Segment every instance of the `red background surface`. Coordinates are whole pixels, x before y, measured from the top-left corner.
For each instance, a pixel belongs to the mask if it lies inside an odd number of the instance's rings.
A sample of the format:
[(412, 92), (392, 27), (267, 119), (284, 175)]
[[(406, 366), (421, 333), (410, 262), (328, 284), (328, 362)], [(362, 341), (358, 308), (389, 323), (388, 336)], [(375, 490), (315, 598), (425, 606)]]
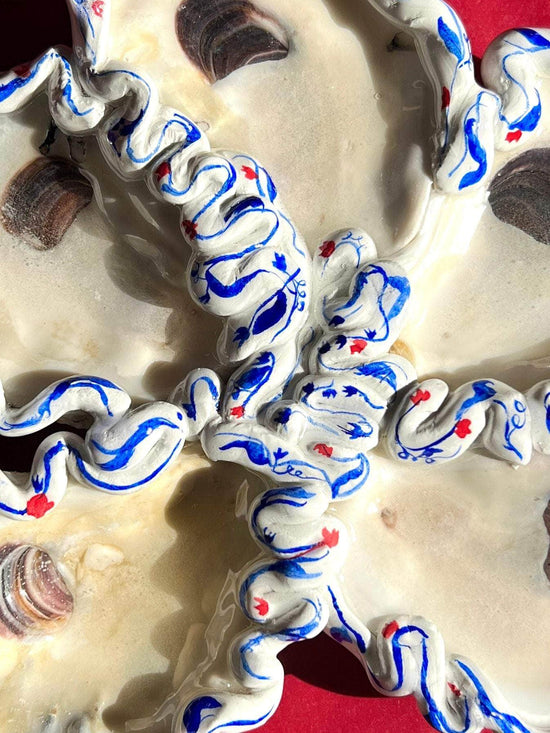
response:
[[(379, 696), (369, 684), (359, 663), (333, 641), (323, 635), (317, 639), (290, 646), (281, 656), (286, 672), (285, 689), (280, 707), (272, 718), (261, 730), (266, 733), (428, 733), (432, 730), (421, 716), (412, 698), (392, 699)], [(70, 28), (63, 0), (0, 0), (0, 70), (34, 58), (48, 46), (61, 43), (70, 45)], [(544, 0), (452, 0), (451, 4), (459, 13), (470, 35), (474, 54), (480, 57), (493, 37), (514, 26), (550, 27), (550, 0)]]

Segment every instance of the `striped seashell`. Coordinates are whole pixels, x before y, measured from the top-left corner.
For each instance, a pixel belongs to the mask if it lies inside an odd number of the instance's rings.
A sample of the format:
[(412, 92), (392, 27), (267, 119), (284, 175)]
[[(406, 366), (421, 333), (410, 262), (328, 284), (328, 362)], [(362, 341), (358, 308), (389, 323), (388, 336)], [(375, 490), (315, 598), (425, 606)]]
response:
[(77, 166), (68, 159), (39, 157), (27, 164), (15, 174), (5, 189), (0, 207), (0, 218), (5, 230), (39, 250), (48, 250), (58, 245), (79, 212), (91, 202), (93, 194), (92, 185), (80, 172)]
[(8, 543), (0, 546), (0, 576), (1, 582), (0, 605), (0, 635), (6, 638), (25, 637), (52, 633), (62, 626), (73, 613), (73, 597), (56, 565), (48, 553), (40, 547), (29, 544)]
[(278, 60), (286, 57), (288, 53), (288, 42), (285, 31), (277, 20), (259, 9), (250, 0), (182, 0), (176, 15), (176, 30), (180, 44), (190, 59), (205, 75), (212, 83), (227, 76), (237, 69), (250, 64), (271, 60)]
[(550, 148), (540, 148), (526, 151), (509, 162), (498, 171), (490, 186), (489, 193), (489, 202), (494, 214), (502, 221), (520, 229), (543, 244), (550, 244)]

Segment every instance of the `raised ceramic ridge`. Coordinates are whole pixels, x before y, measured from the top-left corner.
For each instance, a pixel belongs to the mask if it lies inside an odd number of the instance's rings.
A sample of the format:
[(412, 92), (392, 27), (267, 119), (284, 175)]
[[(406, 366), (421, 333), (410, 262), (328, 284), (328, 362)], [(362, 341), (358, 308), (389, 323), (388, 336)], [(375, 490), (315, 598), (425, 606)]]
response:
[(11, 480), (0, 470), (0, 513), (13, 519), (28, 520), (40, 518), (57, 506), (67, 490), (69, 475), (83, 485), (110, 493), (121, 494), (139, 490), (150, 483), (174, 461), (188, 439), (196, 439), (205, 424), (217, 411), (220, 387), (218, 377), (212, 371), (199, 369), (191, 372), (175, 390), (171, 402), (153, 402), (132, 410), (130, 395), (113, 383), (101, 378), (80, 376), (60, 380), (44, 390), (33, 400), (22, 407), (12, 408), (7, 405), (0, 385), (0, 436), (16, 437), (36, 432), (60, 420), (65, 414), (76, 411), (84, 412), (93, 420), (83, 439), (70, 432), (54, 433), (41, 442), (34, 457), (31, 471), (25, 486)]
[(482, 74), (486, 87), (481, 86), (475, 81), (472, 55), (468, 36), (456, 12), (445, 3), (438, 0), (368, 0), (389, 20), (413, 35), (422, 62), (432, 82), (435, 92), (436, 146), (434, 153), (434, 180), (436, 187), (444, 193), (450, 194), (485, 185), (491, 171), (495, 149), (504, 150), (524, 142), (539, 131), (542, 110), (538, 77), (550, 75), (550, 32), (546, 29), (523, 28), (505, 33), (492, 43), (483, 59)]
[[(124, 467), (147, 474), (157, 445), (163, 458), (207, 423), (201, 439), (209, 457), (235, 460), (299, 486), (282, 486), (264, 493), (251, 509), (250, 522), (257, 539), (275, 558), (247, 571), (240, 593), (242, 606), (255, 625), (232, 644), (233, 670), (242, 692), (186, 688), (177, 693), (173, 731), (247, 730), (258, 726), (274, 712), (282, 691), (283, 671), (275, 655), (287, 644), (317, 634), (329, 624), (335, 637), (358, 649), (373, 677), (390, 695), (415, 692), (434, 727), (447, 730), (446, 713), (467, 729), (528, 730), (514, 717), (497, 709), (489, 687), (457, 660), (451, 699), (441, 639), (428, 623), (410, 618), (391, 619), (376, 633), (367, 632), (350, 614), (333, 579), (345, 556), (347, 540), (343, 525), (326, 512), (332, 500), (346, 497), (363, 486), (369, 474), (366, 452), (376, 444), (379, 424), (394, 393), (416, 379), (407, 360), (386, 353), (400, 331), (408, 295), (406, 276), (394, 262), (376, 262), (376, 250), (364, 234), (352, 230), (323, 242), (316, 263), (316, 311), (308, 326), (311, 272), (304, 246), (278, 203), (275, 186), (264, 168), (246, 156), (210, 153), (203, 133), (182, 114), (161, 106), (150, 83), (136, 72), (110, 66), (104, 56), (109, 1), (70, 0), (76, 27), (74, 56), (51, 49), (35, 63), (8, 73), (0, 82), (0, 111), (13, 112), (47, 84), (52, 117), (66, 134), (96, 134), (104, 155), (118, 174), (128, 178), (146, 176), (154, 193), (182, 207), (182, 233), (195, 253), (188, 285), (199, 305), (229, 319), (220, 342), (220, 356), (231, 364), (247, 359), (230, 380), (219, 416), (212, 417), (213, 389), (206, 389), (206, 409), (199, 419), (191, 416), (197, 405), (191, 398), (192, 374), (183, 388), (181, 404), (155, 403), (146, 408), (155, 421), (180, 410), (182, 424), (169, 440), (159, 434), (146, 446), (134, 442), (140, 418), (130, 411), (128, 396), (112, 384), (85, 377), (80, 385), (64, 380), (18, 411), (2, 410), (9, 430), (43, 427), (54, 404), (57, 417), (68, 409), (87, 409), (95, 419), (88, 438), (108, 435), (117, 452), (130, 441), (139, 449)], [(550, 32), (523, 28), (494, 42), (482, 67), (492, 92), (476, 85), (468, 39), (455, 13), (440, 0), (370, 2), (394, 24), (411, 32), (435, 87), (439, 122), (433, 181), (440, 192), (453, 194), (486, 185), (495, 147), (517, 145), (540, 127), (539, 75), (550, 71)], [(397, 434), (410, 452), (428, 431), (422, 418), (435, 411), (436, 440), (448, 430), (444, 386), (423, 384), (404, 398)], [(333, 380), (341, 397), (362, 403), (353, 423), (332, 443), (319, 439), (340, 420), (338, 408), (312, 429), (307, 415), (335, 397), (326, 381)], [(546, 451), (550, 440), (545, 420), (548, 385), (542, 383), (530, 392), (537, 447)], [(495, 407), (490, 400), (457, 431), (454, 423), (450, 439), (465, 448), (486, 427), (482, 414)], [(291, 400), (279, 402), (306, 349), (312, 354), (307, 377), (301, 380)], [(369, 316), (364, 320), (338, 321), (358, 288)], [(329, 258), (355, 258), (352, 283), (330, 275)], [(61, 484), (79, 449), (70, 438), (64, 438)], [(356, 383), (338, 380), (344, 371), (352, 375), (362, 368), (372, 390), (361, 395)], [(217, 185), (214, 200), (204, 200), (204, 181)], [(327, 362), (328, 352), (345, 348), (346, 359)], [(468, 399), (463, 387), (454, 395), (453, 407)], [(308, 433), (306, 449), (297, 445), (295, 435)], [(389, 329), (380, 340), (380, 319)], [(258, 411), (269, 402), (271, 406), (257, 419)], [(348, 449), (358, 439), (361, 451)], [(57, 398), (61, 383), (67, 397)], [(548, 728), (539, 721), (532, 730)], [(106, 470), (100, 458), (95, 468)], [(251, 244), (241, 251), (241, 240)]]

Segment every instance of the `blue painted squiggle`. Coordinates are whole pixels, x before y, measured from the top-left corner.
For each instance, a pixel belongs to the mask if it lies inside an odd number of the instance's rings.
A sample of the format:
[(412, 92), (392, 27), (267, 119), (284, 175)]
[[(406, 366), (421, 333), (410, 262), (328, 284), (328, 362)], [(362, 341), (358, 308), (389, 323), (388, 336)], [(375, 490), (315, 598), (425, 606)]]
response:
[(392, 411), (389, 421), (386, 443), (392, 455), (401, 460), (420, 461), (428, 465), (457, 458), (480, 436), (487, 448), (497, 456), (515, 463), (526, 463), (530, 460), (532, 448), (530, 417), (525, 397), (508, 386), (493, 380), (483, 380), (462, 386), (447, 399), (448, 387), (439, 380), (428, 380), (409, 389)]
[[(489, 686), (471, 666), (462, 659), (454, 657), (446, 659), (442, 638), (433, 625), (418, 617), (398, 616), (379, 620), (377, 634), (367, 635), (367, 642), (361, 654), (373, 684), (382, 692), (393, 695), (406, 695), (414, 693), (427, 720), (434, 728), (442, 733), (477, 733), (481, 728), (511, 733), (542, 733), (546, 726), (531, 726), (522, 721), (519, 716), (498, 708), (493, 701), (493, 694)], [(352, 624), (346, 623), (352, 635), (355, 630)], [(350, 643), (350, 634), (345, 642)]]
[[(113, 413), (109, 405), (114, 392), (123, 393), (118, 386), (107, 380), (100, 378), (73, 377), (57, 383), (43, 393), (35, 400), (21, 410), (12, 409), (0, 416), (0, 434), (16, 436), (34, 432), (38, 425), (40, 430), (56, 421), (63, 414), (71, 409), (72, 392), (77, 394), (76, 400), (81, 402), (83, 393), (86, 393), (86, 401), (95, 404), (95, 419), (113, 417)], [(129, 399), (125, 396), (121, 398), (125, 402)]]
[(497, 724), (502, 733), (530, 733), (529, 729), (524, 725), (521, 722), (516, 716), (504, 713), (498, 710), (492, 702), (479, 678), (468, 665), (458, 659), (456, 663), (463, 671), (474, 685), (477, 692), (480, 710), (490, 721)]
[[(177, 404), (157, 402), (130, 411), (130, 399), (126, 392), (107, 380), (90, 377), (74, 377), (55, 383), (27, 405), (20, 408), (8, 407), (0, 401), (0, 432), (10, 437), (36, 432), (62, 418), (65, 413), (77, 410), (86, 412), (94, 419), (84, 441), (70, 433), (58, 433), (45, 439), (39, 446), (26, 488), (14, 483), (0, 471), (0, 511), (5, 515), (23, 519), (39, 518), (60, 502), (67, 488), (69, 474), (79, 482), (107, 492), (120, 493), (136, 490), (148, 484), (171, 465), (183, 446), (186, 438), (196, 436), (206, 421), (216, 414), (220, 386), (215, 375), (202, 370), (191, 373), (175, 392), (185, 403), (195, 405), (191, 417)], [(202, 389), (200, 405), (194, 403), (195, 391)]]
[[(233, 650), (233, 664), (238, 680), (270, 698), (283, 682), (280, 667), (267, 650), (319, 633), (326, 623), (330, 594), (326, 583), (332, 568), (342, 561), (346, 545), (344, 525), (325, 512), (331, 499), (343, 499), (366, 484), (370, 467), (364, 451), (377, 443), (378, 426), (392, 395), (412, 378), (413, 370), (400, 356), (383, 355), (395, 340), (404, 317), (409, 291), (408, 282), (400, 269), (389, 263), (371, 263), (376, 254), (370, 239), (351, 230), (345, 244), (342, 236), (323, 244), (313, 269), (323, 281), (318, 290), (321, 326), (306, 348), (298, 347), (298, 369), (294, 355), (289, 361), (278, 398), (269, 397), (265, 386), (281, 362), (268, 350), (255, 360), (251, 360), (229, 381), (225, 408), (219, 421), (208, 424), (201, 437), (206, 453), (215, 460), (228, 460), (246, 465), (271, 477), (280, 485), (261, 494), (250, 509), (250, 524), (257, 542), (278, 558), (247, 570), (239, 587), (239, 603), (252, 621), (265, 627), (245, 634)], [(342, 336), (347, 345), (333, 370), (326, 370), (321, 360), (327, 354), (322, 345), (334, 335)], [(347, 293), (338, 300), (326, 296), (334, 273), (346, 279)], [(278, 253), (269, 261), (282, 272), (287, 268), (287, 254)], [(308, 375), (288, 382), (288, 373), (299, 372), (305, 368)], [(289, 625), (286, 620), (290, 612), (301, 614), (300, 621)], [(278, 619), (286, 619), (282, 635), (277, 629)], [(345, 268), (349, 257), (356, 266)], [(267, 395), (263, 405), (257, 395)], [(365, 355), (369, 334), (372, 343)]]
[(339, 604), (334, 590), (329, 585), (328, 589), (333, 607), (336, 613), (338, 618), (344, 627), (354, 638), (360, 652), (363, 653), (367, 650), (367, 644), (363, 635), (352, 626), (347, 620)]

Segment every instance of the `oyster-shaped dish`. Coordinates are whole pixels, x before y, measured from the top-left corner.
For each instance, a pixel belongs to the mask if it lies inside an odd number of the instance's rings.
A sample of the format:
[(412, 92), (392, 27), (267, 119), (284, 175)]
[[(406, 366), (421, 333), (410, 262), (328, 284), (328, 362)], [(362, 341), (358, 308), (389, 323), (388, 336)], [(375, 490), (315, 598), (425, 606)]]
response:
[[(287, 645), (325, 631), (360, 657), (375, 687), (390, 695), (414, 693), (430, 723), (439, 730), (544, 731), (550, 727), (546, 634), (548, 598), (545, 464), (549, 448), (545, 272), (547, 263), (550, 32), (521, 28), (494, 42), (482, 64), (483, 87), (476, 82), (466, 33), (455, 11), (438, 0), (369, 3), (205, 0), (174, 2), (71, 0), (75, 51), (58, 48), (5, 74), (0, 81), (0, 243), (6, 276), (0, 303), (0, 369), (6, 397), (0, 404), (1, 468), (0, 706), (7, 731), (182, 731), (249, 730), (266, 722), (278, 707), (284, 674), (276, 655)], [(25, 439), (21, 462), (8, 449)]]

